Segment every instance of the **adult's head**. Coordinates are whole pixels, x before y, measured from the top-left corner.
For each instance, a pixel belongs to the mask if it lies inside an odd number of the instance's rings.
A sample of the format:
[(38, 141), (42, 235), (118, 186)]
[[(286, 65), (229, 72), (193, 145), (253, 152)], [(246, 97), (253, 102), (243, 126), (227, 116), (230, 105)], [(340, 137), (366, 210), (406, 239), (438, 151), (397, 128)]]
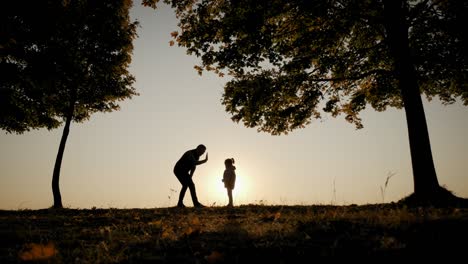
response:
[(196, 149), (198, 156), (199, 156), (203, 155), (206, 150), (206, 146), (202, 144), (201, 144), (199, 145), (198, 145)]

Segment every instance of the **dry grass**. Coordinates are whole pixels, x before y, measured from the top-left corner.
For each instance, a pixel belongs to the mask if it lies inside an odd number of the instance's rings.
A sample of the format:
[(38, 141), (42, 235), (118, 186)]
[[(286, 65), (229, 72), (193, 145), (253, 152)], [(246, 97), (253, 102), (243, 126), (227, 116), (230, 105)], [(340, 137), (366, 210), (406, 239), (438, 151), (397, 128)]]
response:
[(274, 206), (252, 205), (236, 207), (231, 209), (218, 207), (198, 209), (188, 208), (184, 209), (170, 208), (143, 209), (41, 210), (0, 211), (0, 263), (14, 263), (31, 260), (52, 263), (139, 263), (143, 262), (162, 263), (241, 263), (254, 261), (275, 263), (294, 262), (304, 258), (314, 258), (318, 256), (382, 255), (403, 256), (425, 254), (460, 254), (466, 245), (457, 241), (464, 241), (468, 234), (468, 209), (458, 208), (408, 208), (391, 204), (381, 205), (347, 206)]

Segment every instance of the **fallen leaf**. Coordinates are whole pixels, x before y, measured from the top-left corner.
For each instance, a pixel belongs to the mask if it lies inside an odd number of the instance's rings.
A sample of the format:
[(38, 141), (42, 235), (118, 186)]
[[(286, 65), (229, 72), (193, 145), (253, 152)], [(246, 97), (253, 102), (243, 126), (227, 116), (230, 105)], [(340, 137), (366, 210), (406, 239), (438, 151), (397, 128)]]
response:
[(187, 235), (189, 235), (193, 233), (194, 231), (194, 229), (193, 228), (189, 226), (189, 228), (188, 226), (184, 233)]
[(281, 214), (282, 213), (278, 212), (274, 215), (274, 219), (275, 221), (279, 219), (281, 215)]
[(50, 258), (56, 255), (58, 251), (56, 249), (53, 243), (49, 242), (49, 243), (45, 245), (41, 244), (31, 243), (26, 245), (23, 250), (19, 253), (19, 258), (24, 261), (28, 261), (43, 260)]
[(197, 216), (193, 216), (191, 219), (191, 224), (195, 226), (196, 226), (200, 225), (200, 221), (198, 217)]

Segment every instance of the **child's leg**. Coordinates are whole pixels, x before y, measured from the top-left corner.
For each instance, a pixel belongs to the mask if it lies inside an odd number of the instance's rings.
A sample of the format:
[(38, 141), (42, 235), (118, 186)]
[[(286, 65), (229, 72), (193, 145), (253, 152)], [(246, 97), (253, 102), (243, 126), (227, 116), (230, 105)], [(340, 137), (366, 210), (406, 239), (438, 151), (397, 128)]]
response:
[(233, 200), (232, 193), (232, 189), (228, 188), (227, 189), (229, 200), (229, 204), (227, 205), (232, 206), (233, 206)]

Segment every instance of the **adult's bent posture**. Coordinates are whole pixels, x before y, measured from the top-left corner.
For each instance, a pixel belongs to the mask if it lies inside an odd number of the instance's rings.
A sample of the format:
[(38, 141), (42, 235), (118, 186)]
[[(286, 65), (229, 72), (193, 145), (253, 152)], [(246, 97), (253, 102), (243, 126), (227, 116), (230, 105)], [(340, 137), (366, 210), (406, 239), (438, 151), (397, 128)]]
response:
[(179, 181), (182, 185), (177, 206), (180, 207), (185, 207), (183, 200), (188, 187), (189, 187), (194, 207), (205, 207), (198, 200), (196, 193), (195, 185), (192, 179), (197, 165), (203, 164), (208, 161), (208, 152), (206, 155), (205, 159), (200, 161), (199, 159), (201, 155), (203, 155), (206, 150), (206, 148), (203, 144), (199, 144), (196, 149), (189, 150), (185, 152), (182, 156), (177, 162), (174, 167), (174, 173)]

